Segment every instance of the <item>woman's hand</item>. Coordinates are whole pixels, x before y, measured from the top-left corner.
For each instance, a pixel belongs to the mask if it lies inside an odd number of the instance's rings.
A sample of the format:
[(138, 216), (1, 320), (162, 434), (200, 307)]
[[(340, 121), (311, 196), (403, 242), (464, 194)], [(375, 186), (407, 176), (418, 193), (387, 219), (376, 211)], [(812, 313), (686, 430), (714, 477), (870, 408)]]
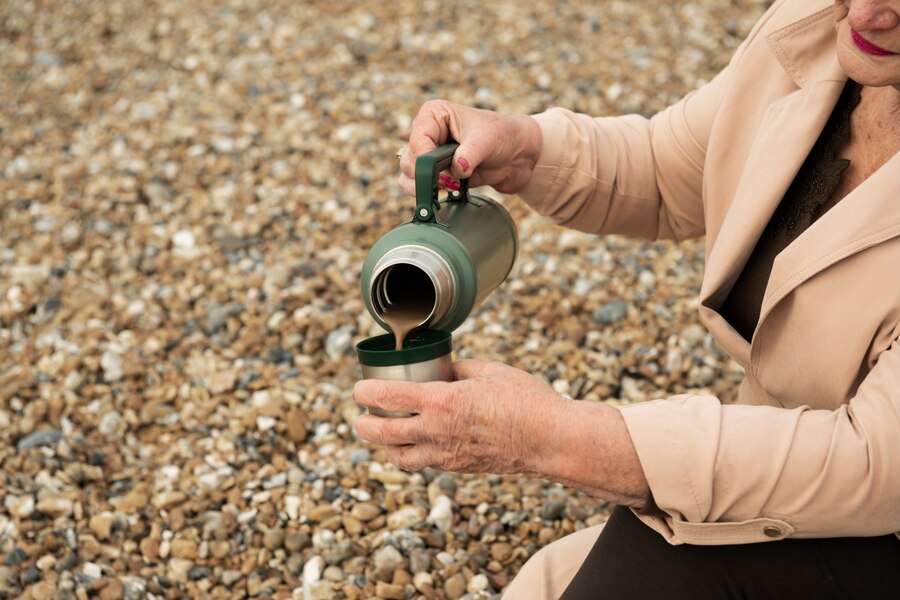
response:
[(451, 139), (459, 143), (450, 171), (454, 179), (470, 178), (470, 186), (489, 185), (503, 193), (516, 193), (527, 185), (541, 153), (542, 141), (541, 131), (535, 120), (525, 115), (511, 116), (455, 104), (440, 99), (425, 102), (413, 122), (408, 148), (401, 158), (400, 186), (410, 195), (415, 195), (414, 175), (416, 158)]
[(358, 382), (353, 391), (356, 402), (363, 407), (378, 407), (386, 411), (415, 413), (413, 417), (387, 418), (364, 413), (356, 420), (356, 431), (361, 438), (385, 446), (389, 461), (406, 470), (417, 471), (427, 467), (448, 471), (503, 474), (512, 473), (533, 475), (556, 481), (617, 504), (645, 507), (650, 499), (650, 491), (622, 415), (617, 409), (603, 403), (578, 402), (562, 397), (548, 386), (524, 371), (496, 362), (465, 360), (454, 364), (456, 381), (419, 383), (401, 381), (367, 380)]
[(361, 438), (385, 446), (389, 460), (404, 469), (414, 471), (429, 467), (458, 472), (539, 474), (545, 450), (551, 449), (550, 438), (559, 434), (554, 426), (572, 403), (526, 372), (495, 362), (465, 360), (454, 363), (456, 382), (415, 383), (401, 381), (363, 380), (354, 386), (354, 400), (363, 407), (378, 407), (388, 411), (418, 413), (412, 417), (386, 418), (364, 413), (356, 420), (356, 431)]

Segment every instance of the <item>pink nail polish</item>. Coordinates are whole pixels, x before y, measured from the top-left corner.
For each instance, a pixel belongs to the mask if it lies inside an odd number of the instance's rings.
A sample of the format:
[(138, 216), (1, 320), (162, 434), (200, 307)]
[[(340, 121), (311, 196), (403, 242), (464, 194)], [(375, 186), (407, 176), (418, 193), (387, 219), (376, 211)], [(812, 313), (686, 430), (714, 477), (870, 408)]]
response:
[(458, 182), (452, 181), (447, 183), (446, 182), (446, 187), (451, 190), (455, 191), (459, 191), (460, 189), (460, 185)]
[(454, 181), (448, 176), (441, 174), (439, 177), (440, 181), (446, 183)]
[(457, 159), (458, 164), (463, 168), (463, 170), (467, 172), (469, 169), (469, 164), (468, 162), (465, 158), (461, 157)]

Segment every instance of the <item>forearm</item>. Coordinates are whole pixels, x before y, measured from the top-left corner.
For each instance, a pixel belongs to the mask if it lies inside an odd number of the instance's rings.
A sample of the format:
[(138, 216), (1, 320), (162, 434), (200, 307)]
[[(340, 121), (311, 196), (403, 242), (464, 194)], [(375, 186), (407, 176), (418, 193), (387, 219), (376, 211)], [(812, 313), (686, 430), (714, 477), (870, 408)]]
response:
[(555, 432), (537, 468), (543, 477), (614, 503), (641, 509), (650, 504), (650, 489), (622, 415), (617, 409), (606, 404), (581, 401), (571, 401), (557, 419)]

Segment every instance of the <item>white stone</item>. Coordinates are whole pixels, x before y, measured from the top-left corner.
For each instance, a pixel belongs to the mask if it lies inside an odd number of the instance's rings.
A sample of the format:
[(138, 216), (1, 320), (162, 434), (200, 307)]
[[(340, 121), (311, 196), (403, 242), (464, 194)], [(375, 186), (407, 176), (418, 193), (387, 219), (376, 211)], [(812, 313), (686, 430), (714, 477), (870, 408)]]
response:
[(639, 283), (645, 287), (651, 288), (655, 286), (656, 282), (656, 276), (652, 271), (648, 270), (643, 270), (638, 274), (638, 279)]
[(433, 587), (434, 583), (434, 579), (431, 573), (425, 572), (418, 572), (413, 577), (413, 584), (417, 590), (422, 591), (426, 587)]
[(120, 433), (120, 428), (122, 424), (122, 417), (117, 411), (109, 411), (103, 415), (98, 425), (98, 429), (102, 435), (110, 439), (118, 437)]
[(121, 354), (112, 350), (107, 350), (101, 357), (100, 363), (104, 373), (104, 380), (108, 382), (114, 382), (120, 380), (124, 377), (124, 366)]
[(238, 523), (245, 524), (251, 521), (257, 516), (258, 510), (254, 508), (250, 510), (239, 513), (237, 519)]
[(15, 516), (26, 517), (32, 513), (34, 509), (34, 498), (30, 495), (17, 496), (11, 495), (7, 495), (4, 499), (4, 507)]
[(442, 531), (447, 532), (452, 528), (453, 520), (453, 512), (452, 501), (445, 495), (438, 495), (434, 500), (430, 511), (427, 518), (428, 522), (433, 524)]
[(324, 567), (324, 559), (320, 556), (314, 556), (305, 563), (303, 570), (303, 580), (304, 586), (310, 586), (320, 581)]
[(329, 333), (326, 339), (325, 349), (328, 356), (333, 360), (338, 360), (350, 349), (352, 341), (352, 336), (355, 329), (355, 325), (348, 325), (340, 327)]
[(218, 489), (224, 479), (224, 476), (217, 472), (213, 471), (214, 472), (209, 472), (202, 475), (197, 478), (197, 483), (200, 488), (205, 491), (213, 491)]
[(84, 575), (92, 579), (96, 580), (102, 578), (102, 571), (100, 566), (94, 563), (90, 562), (86, 562), (83, 566), (82, 570)]
[(299, 511), (301, 504), (301, 498), (298, 496), (291, 495), (284, 498), (284, 509), (288, 516), (292, 521), (296, 521), (299, 516)]
[(273, 428), (277, 424), (277, 419), (273, 417), (263, 415), (259, 415), (256, 420), (258, 430), (262, 432), (267, 431)]
[(189, 230), (178, 230), (172, 237), (173, 246), (178, 249), (185, 250), (193, 249), (196, 245), (195, 237), (193, 232)]
[(405, 506), (388, 515), (387, 522), (389, 529), (411, 528), (422, 521), (426, 519), (426, 514), (424, 509), (417, 506)]
[(469, 593), (475, 594), (487, 590), (489, 586), (489, 582), (485, 574), (477, 574), (470, 579), (466, 588)]

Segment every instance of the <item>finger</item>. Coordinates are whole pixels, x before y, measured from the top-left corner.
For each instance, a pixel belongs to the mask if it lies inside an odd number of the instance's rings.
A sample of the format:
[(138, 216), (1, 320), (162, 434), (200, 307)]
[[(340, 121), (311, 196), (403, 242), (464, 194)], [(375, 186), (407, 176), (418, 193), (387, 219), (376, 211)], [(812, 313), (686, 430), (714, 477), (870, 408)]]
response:
[(460, 144), (454, 155), (454, 159), (451, 166), (451, 171), (454, 177), (460, 179), (470, 178), (478, 167), (489, 155), (497, 141), (490, 137), (486, 137), (482, 135), (473, 133), (472, 135), (467, 137)]
[(480, 376), (484, 373), (485, 368), (490, 364), (490, 362), (473, 359), (464, 359), (456, 361), (453, 365), (455, 380), (458, 381), (469, 379)]
[(415, 161), (420, 155), (430, 151), (447, 141), (450, 136), (448, 103), (438, 100), (425, 102), (413, 121), (408, 145), (409, 149), (402, 158), (400, 163), (401, 171), (410, 178), (414, 178), (415, 170)]
[(411, 196), (415, 196), (415, 183), (413, 179), (409, 177), (404, 174), (401, 174), (398, 179), (399, 185), (403, 191), (407, 194)]
[(405, 471), (414, 472), (419, 471), (427, 467), (441, 467), (437, 458), (437, 453), (433, 446), (423, 445), (407, 445), (403, 446), (391, 446), (385, 447), (385, 452), (389, 461)]
[(392, 418), (381, 417), (370, 414), (365, 414), (358, 417), (355, 423), (356, 430), (359, 437), (372, 443), (388, 446), (397, 446), (417, 443), (423, 439), (422, 431), (423, 424), (420, 416)]
[(420, 412), (421, 398), (425, 395), (424, 384), (404, 381), (368, 379), (359, 381), (353, 387), (353, 397), (359, 406), (380, 408), (390, 412)]

